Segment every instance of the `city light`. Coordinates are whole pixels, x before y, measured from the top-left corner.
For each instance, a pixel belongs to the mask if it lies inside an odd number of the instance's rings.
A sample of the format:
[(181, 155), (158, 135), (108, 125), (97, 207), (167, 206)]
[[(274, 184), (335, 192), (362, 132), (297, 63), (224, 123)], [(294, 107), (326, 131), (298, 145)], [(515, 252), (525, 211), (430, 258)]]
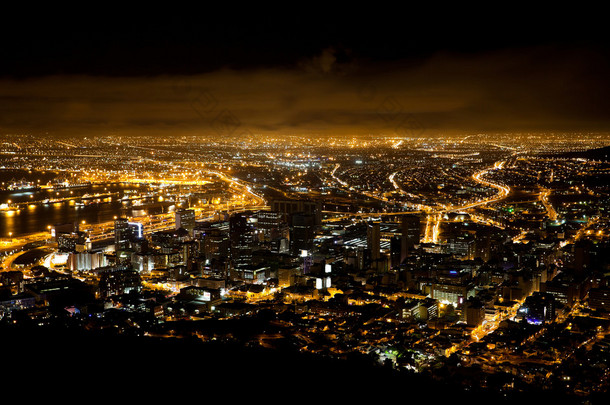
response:
[[(352, 22), (330, 17), (324, 24), (304, 17), (239, 20), (235, 13), (171, 17), (169, 12), (159, 21), (98, 16), (97, 11), (85, 18), (60, 19), (56, 16), (5, 18), (0, 76), (0, 302), (0, 334), (5, 351), (6, 386), (14, 388), (11, 375), (37, 386), (57, 378), (67, 394), (97, 378), (110, 393), (125, 379), (135, 393), (159, 391), (153, 384), (166, 364), (179, 371), (179, 387), (203, 385), (210, 395), (220, 392), (233, 396), (246, 381), (250, 397), (270, 393), (279, 400), (308, 390), (332, 402), (323, 390), (338, 392), (341, 401), (388, 398), (399, 392), (408, 403), (423, 393), (426, 403), (498, 402), (603, 403), (610, 390), (610, 107), (606, 24), (588, 18), (585, 32), (564, 21), (538, 38), (519, 17), (509, 29), (483, 16), (471, 22), (452, 14), (456, 24), (411, 12)], [(550, 18), (533, 19), (538, 27)]]

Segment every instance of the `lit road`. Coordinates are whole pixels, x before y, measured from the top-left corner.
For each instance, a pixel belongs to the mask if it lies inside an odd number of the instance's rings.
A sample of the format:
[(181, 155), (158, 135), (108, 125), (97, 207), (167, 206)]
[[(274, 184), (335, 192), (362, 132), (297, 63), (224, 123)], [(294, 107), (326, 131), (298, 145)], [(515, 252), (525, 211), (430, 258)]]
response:
[(246, 184), (245, 182), (236, 178), (232, 178), (223, 173), (216, 171), (208, 171), (208, 173), (213, 174), (217, 176), (222, 180), (228, 183), (230, 187), (238, 189), (237, 190), (239, 194), (240, 191), (245, 198), (246, 193), (251, 196), (254, 200), (254, 205), (258, 205), (262, 206), (267, 204), (264, 198), (253, 191), (251, 185)]
[[(497, 161), (493, 167), (481, 170), (472, 175), (472, 179), (483, 185), (497, 189), (498, 191), (494, 196), (480, 201), (459, 206), (450, 206), (432, 213), (428, 215), (424, 240), (425, 243), (438, 243), (440, 224), (442, 218), (442, 214), (457, 211), (464, 211), (475, 207), (497, 202), (507, 197), (510, 193), (511, 189), (507, 186), (486, 180), (481, 177), (493, 170), (500, 170), (504, 167), (505, 161)], [(484, 223), (490, 223), (486, 219), (472, 216), (473, 219)]]
[[(497, 189), (499, 191), (493, 196), (483, 200), (458, 206), (446, 206), (440, 209), (425, 205), (419, 204), (415, 204), (416, 210), (396, 212), (386, 212), (387, 215), (400, 215), (427, 212), (427, 221), (423, 239), (423, 243), (437, 243), (440, 235), (440, 222), (442, 221), (444, 213), (466, 210), (499, 201), (507, 197), (510, 193), (510, 188), (504, 185), (495, 183), (484, 179), (483, 176), (493, 170), (499, 170), (504, 167), (505, 161), (498, 161), (492, 167), (481, 170), (472, 175), (472, 179), (483, 185)], [(370, 217), (377, 217), (381, 215), (380, 213), (365, 213), (361, 212), (351, 213), (345, 213), (335, 212), (341, 216), (323, 220), (326, 222), (332, 222), (357, 217), (365, 218)], [(394, 172), (389, 175), (388, 179), (396, 190), (407, 197), (414, 198), (418, 197), (404, 190), (398, 183), (396, 179), (398, 172)], [(336, 173), (341, 164), (336, 164), (330, 174), (332, 178), (343, 186), (349, 188), (349, 184), (338, 177)], [(472, 220), (479, 222), (501, 227), (501, 225), (483, 217), (471, 215)], [(329, 211), (326, 213), (334, 213)]]
[(579, 229), (574, 236), (569, 239), (562, 241), (559, 246), (562, 247), (566, 246), (566, 245), (574, 243), (586, 235), (590, 235), (594, 233), (594, 230), (590, 229), (589, 228), (596, 224), (600, 222), (600, 217), (591, 217), (586, 224)]
[(501, 313), (497, 314), (493, 320), (483, 322), (483, 324), (475, 328), (472, 332), (472, 336), (475, 341), (479, 341), (480, 340), (497, 329), (502, 321), (509, 319), (513, 319), (516, 315), (518, 310), (524, 301), (525, 299), (518, 301), (511, 307), (510, 307), (506, 313)]
[(23, 251), (19, 251), (14, 253), (13, 253), (6, 256), (2, 259), (1, 263), (2, 271), (10, 271), (12, 268), (12, 264), (15, 259), (19, 256), (25, 252)]
[(330, 174), (332, 178), (342, 186), (345, 187), (348, 191), (364, 195), (370, 198), (376, 199), (382, 201), (386, 202), (389, 200), (385, 197), (368, 192), (362, 190), (356, 191), (353, 186), (351, 186), (346, 182), (340, 179), (336, 174), (336, 172), (340, 166), (338, 162), (333, 169)]
[(442, 215), (439, 213), (436, 213), (427, 215), (427, 220), (423, 240), (424, 243), (437, 243), (439, 235), (440, 224), (442, 220)]
[(550, 220), (556, 221), (557, 219), (557, 214), (554, 208), (551, 203), (550, 203), (548, 198), (552, 191), (548, 189), (544, 189), (542, 193), (539, 196), (540, 200), (544, 206), (547, 212), (547, 216), (548, 216)]
[(511, 189), (507, 186), (491, 182), (481, 177), (493, 170), (499, 170), (503, 168), (505, 161), (500, 161), (495, 163), (493, 167), (486, 169), (484, 169), (472, 175), (472, 178), (479, 183), (489, 187), (495, 188), (499, 191), (496, 195), (490, 198), (470, 204), (454, 207), (449, 207), (441, 211), (443, 212), (449, 212), (461, 210), (465, 210), (479, 206), (488, 204), (499, 201), (507, 197), (510, 193)]
[[(407, 192), (401, 187), (400, 186), (395, 179), (396, 176), (398, 172), (393, 172), (388, 178), (388, 179), (396, 190), (400, 192), (402, 194), (408, 197), (414, 198), (418, 198), (418, 196), (412, 194)], [(419, 205), (420, 209), (424, 209), (428, 208), (432, 209), (430, 207), (422, 205)]]
[(332, 178), (343, 186), (349, 188), (349, 187), (348, 183), (347, 183), (336, 176), (336, 172), (340, 166), (340, 165), (341, 164), (337, 163), (334, 168), (330, 173)]

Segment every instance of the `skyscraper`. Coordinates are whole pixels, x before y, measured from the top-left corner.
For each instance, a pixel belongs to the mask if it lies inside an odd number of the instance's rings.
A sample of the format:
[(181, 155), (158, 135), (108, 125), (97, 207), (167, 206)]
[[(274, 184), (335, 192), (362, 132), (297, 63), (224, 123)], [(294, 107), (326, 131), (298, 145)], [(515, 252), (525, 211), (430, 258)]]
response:
[(380, 237), (381, 239), (380, 224), (378, 223), (373, 223), (369, 222), (367, 226), (367, 247), (370, 251), (371, 256), (371, 261), (374, 262), (380, 258), (381, 252)]
[(128, 249), (130, 245), (130, 241), (132, 237), (127, 218), (119, 218), (114, 221), (114, 232), (115, 248), (116, 252)]
[(299, 212), (291, 215), (290, 238), (290, 243), (293, 254), (298, 254), (301, 250), (305, 250), (309, 251), (313, 250), (316, 224), (315, 214)]
[(190, 236), (192, 237), (193, 232), (195, 225), (195, 214), (194, 210), (190, 209), (183, 209), (175, 212), (175, 225), (176, 229), (182, 228), (188, 231)]
[(415, 245), (419, 244), (420, 240), (421, 225), (420, 224), (420, 216), (412, 214), (414, 215), (405, 215), (402, 217), (401, 230), (401, 255), (400, 262), (404, 261), (409, 253), (409, 251), (413, 249)]
[(236, 213), (230, 217), (229, 222), (230, 254), (234, 266), (247, 265), (252, 264), (252, 252), (254, 241), (254, 229), (247, 216), (241, 213)]
[(133, 241), (143, 238), (143, 227), (141, 223), (135, 222), (130, 222), (125, 218), (117, 218), (114, 223), (115, 251), (123, 251), (129, 249)]

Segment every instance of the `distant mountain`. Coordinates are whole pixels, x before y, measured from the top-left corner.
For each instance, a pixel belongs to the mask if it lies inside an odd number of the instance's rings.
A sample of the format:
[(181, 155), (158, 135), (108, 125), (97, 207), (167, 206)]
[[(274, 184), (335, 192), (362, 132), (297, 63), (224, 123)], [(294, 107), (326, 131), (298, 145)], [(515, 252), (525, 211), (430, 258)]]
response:
[(582, 158), (590, 160), (606, 161), (610, 161), (610, 146), (600, 148), (592, 149), (584, 151), (572, 152), (568, 152), (557, 155), (555, 155), (556, 157), (573, 158)]

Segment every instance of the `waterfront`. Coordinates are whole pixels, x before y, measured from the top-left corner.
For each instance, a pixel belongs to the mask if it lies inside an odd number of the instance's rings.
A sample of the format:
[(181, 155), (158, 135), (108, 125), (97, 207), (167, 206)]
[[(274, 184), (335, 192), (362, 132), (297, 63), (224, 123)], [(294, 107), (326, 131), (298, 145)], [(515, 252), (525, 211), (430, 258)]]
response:
[[(141, 214), (139, 206), (133, 206), (132, 201), (122, 199), (137, 196), (141, 193), (147, 194), (149, 190), (148, 186), (135, 184), (111, 183), (113, 184), (95, 184), (81, 187), (58, 189), (43, 189), (32, 191), (0, 191), (0, 204), (4, 204), (4, 209), (0, 210), (0, 228), (2, 232), (1, 238), (5, 238), (11, 236), (15, 237), (49, 230), (49, 226), (66, 223), (95, 224), (110, 221), (116, 216)], [(27, 180), (44, 184), (56, 176), (51, 172), (0, 170), (0, 182), (9, 182), (13, 179), (19, 180), (23, 178)], [(168, 209), (173, 205), (170, 201), (164, 204), (157, 202), (152, 206), (146, 206), (146, 214), (155, 214)], [(152, 203), (152, 196), (138, 203)], [(93, 196), (99, 194), (99, 198), (83, 198), (83, 196)]]

